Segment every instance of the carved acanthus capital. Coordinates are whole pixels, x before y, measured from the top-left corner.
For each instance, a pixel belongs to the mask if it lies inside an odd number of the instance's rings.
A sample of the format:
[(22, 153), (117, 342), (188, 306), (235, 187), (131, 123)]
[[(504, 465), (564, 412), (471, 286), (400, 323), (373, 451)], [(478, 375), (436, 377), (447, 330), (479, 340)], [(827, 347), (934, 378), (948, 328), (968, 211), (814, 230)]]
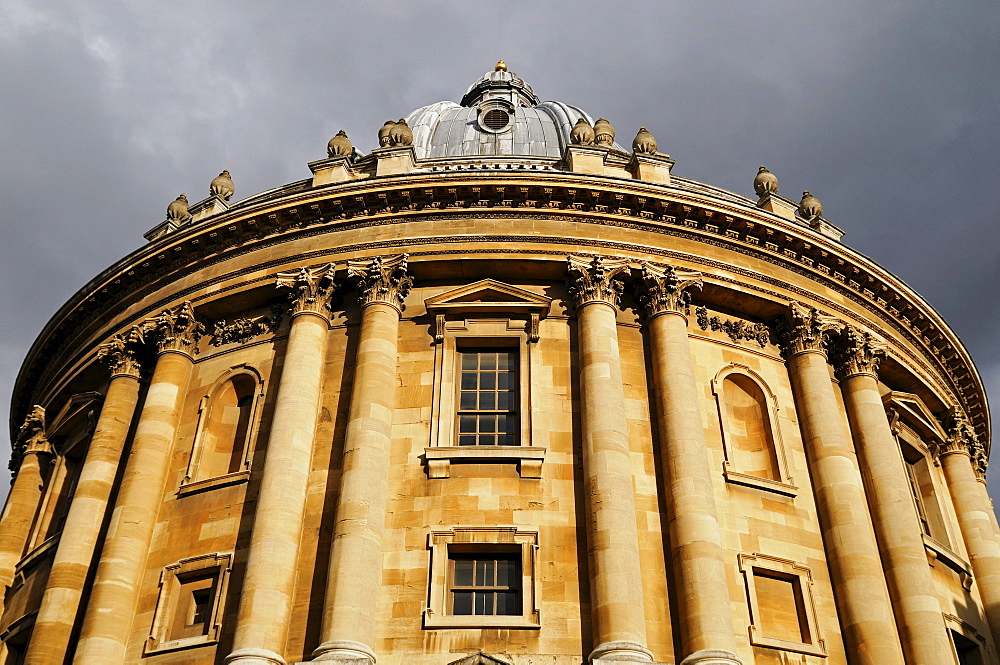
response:
[(404, 308), (403, 303), (413, 284), (413, 279), (408, 270), (408, 254), (395, 255), (397, 256), (384, 257), (378, 256), (368, 259), (348, 260), (348, 278), (356, 281), (362, 307), (375, 303), (387, 304), (402, 312)]
[(985, 480), (988, 460), (984, 445), (979, 440), (974, 427), (962, 409), (957, 406), (952, 406), (945, 420), (947, 439), (933, 448), (932, 453), (939, 458), (951, 454), (964, 454), (970, 457), (973, 468), (980, 480)]
[(156, 341), (158, 352), (174, 351), (183, 353), (192, 356), (197, 352), (197, 344), (205, 330), (204, 325), (196, 320), (193, 308), (189, 300), (176, 307), (165, 310), (158, 316), (148, 320), (148, 329), (152, 338)]
[(567, 256), (567, 269), (566, 284), (577, 308), (592, 302), (603, 302), (618, 308), (624, 285), (621, 278), (629, 272), (628, 261), (621, 258), (596, 255), (571, 255)]
[(9, 468), (15, 476), (26, 454), (44, 454), (51, 455), (53, 451), (50, 443), (47, 438), (45, 430), (45, 409), (39, 405), (35, 405), (25, 418), (12, 448), (12, 453)]
[(104, 361), (108, 364), (112, 376), (121, 375), (126, 375), (139, 378), (141, 372), (146, 340), (144, 330), (139, 326), (134, 326), (128, 330), (113, 337), (98, 347), (97, 358)]
[(290, 299), (292, 303), (291, 311), (293, 316), (306, 312), (316, 314), (328, 319), (333, 307), (338, 301), (340, 293), (340, 285), (334, 278), (335, 268), (333, 262), (325, 265), (312, 268), (303, 267), (296, 271), (283, 272), (277, 275), (276, 284), (277, 288), (286, 288), (291, 290)]
[(668, 265), (656, 265), (643, 262), (641, 269), (641, 281), (638, 290), (638, 298), (649, 318), (666, 313), (671, 313), (687, 316), (691, 300), (691, 290), (702, 290), (703, 282), (700, 272), (680, 270)]
[(854, 376), (864, 374), (877, 378), (878, 367), (881, 360), (885, 357), (887, 349), (885, 343), (870, 332), (864, 331), (846, 324), (836, 335), (831, 338), (831, 360), (835, 369), (836, 376), (841, 380)]
[(817, 352), (826, 355), (827, 339), (829, 334), (840, 330), (842, 323), (836, 318), (822, 314), (815, 308), (810, 308), (801, 303), (794, 302), (789, 303), (784, 316), (777, 321), (777, 328), (780, 346), (786, 359), (805, 352)]

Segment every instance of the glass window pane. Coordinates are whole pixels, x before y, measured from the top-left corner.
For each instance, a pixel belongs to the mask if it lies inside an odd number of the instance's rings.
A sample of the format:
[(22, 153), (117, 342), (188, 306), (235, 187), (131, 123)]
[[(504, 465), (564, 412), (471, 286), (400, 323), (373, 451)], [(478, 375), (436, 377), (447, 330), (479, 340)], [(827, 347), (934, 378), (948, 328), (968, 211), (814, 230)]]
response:
[(496, 353), (481, 353), (480, 356), (480, 369), (496, 369)]
[(476, 432), (476, 416), (472, 415), (463, 415), (459, 417), (459, 431), (462, 433), (472, 433)]
[(497, 417), (492, 415), (485, 415), (483, 416), (479, 416), (479, 432), (484, 433), (492, 433), (497, 431), (496, 422)]
[(492, 585), (493, 581), (493, 571), (494, 561), (479, 560), (475, 562), (475, 586), (483, 586)]
[(476, 592), (476, 614), (489, 616), (493, 615), (494, 595), (492, 592)]
[(458, 615), (473, 615), (473, 592), (454, 592), (453, 610), (453, 614)]
[(477, 441), (476, 435), (472, 434), (465, 434), (459, 436), (459, 445), (462, 446), (472, 445), (476, 445)]
[(474, 353), (462, 353), (462, 370), (471, 369), (477, 369), (478, 354)]
[(518, 602), (518, 594), (515, 592), (500, 592), (496, 594), (496, 615), (517, 615), (521, 614), (521, 608)]
[(464, 390), (474, 390), (476, 387), (476, 383), (477, 373), (469, 371), (464, 371), (461, 375), (461, 388)]
[(496, 374), (491, 372), (480, 373), (479, 389), (493, 390), (496, 386)]
[(490, 434), (483, 434), (479, 436), (479, 445), (496, 445), (496, 435)]
[(495, 409), (496, 399), (496, 393), (489, 392), (487, 393), (480, 393), (479, 398), (479, 410), (491, 410)]
[(497, 410), (510, 410), (512, 407), (511, 392), (501, 392), (497, 394)]
[(505, 370), (510, 369), (510, 358), (511, 354), (508, 352), (501, 352), (497, 354), (497, 365), (498, 369)]
[(507, 446), (516, 445), (514, 436), (508, 434), (504, 434), (497, 437), (498, 445)]
[(463, 391), (461, 394), (460, 403), (460, 409), (465, 410), (474, 410), (476, 407), (476, 398), (477, 394), (474, 392), (467, 392)]
[(457, 586), (471, 586), (473, 583), (473, 569), (475, 562), (469, 559), (456, 559), (454, 562), (454, 584)]
[(511, 586), (511, 580), (513, 576), (514, 561), (509, 559), (501, 559), (496, 562), (497, 572), (496, 581), (496, 585), (502, 587), (507, 587)]
[(511, 385), (512, 373), (508, 372), (504, 372), (498, 374), (498, 388), (505, 390), (510, 389)]

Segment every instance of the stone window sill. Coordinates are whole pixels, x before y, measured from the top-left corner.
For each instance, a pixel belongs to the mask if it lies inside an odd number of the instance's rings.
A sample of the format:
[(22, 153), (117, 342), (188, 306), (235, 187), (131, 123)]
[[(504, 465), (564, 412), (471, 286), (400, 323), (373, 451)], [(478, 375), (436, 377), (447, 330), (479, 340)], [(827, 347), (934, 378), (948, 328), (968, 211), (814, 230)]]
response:
[(750, 641), (752, 645), (822, 657), (827, 657), (824, 640), (821, 640), (817, 644), (803, 643), (772, 638), (761, 636), (757, 626), (750, 626)]
[(158, 642), (153, 638), (149, 638), (144, 654), (149, 655), (157, 654), (191, 648), (214, 645), (218, 643), (218, 640), (207, 635), (203, 635), (163, 642)]
[(521, 478), (541, 479), (541, 470), (547, 448), (531, 446), (437, 446), (425, 448), (423, 461), (426, 466), (429, 478), (450, 478), (450, 464), (455, 463), (516, 463)]
[(27, 553), (17, 564), (15, 570), (15, 574), (23, 574), (43, 560), (54, 554), (54, 551), (60, 539), (61, 531), (51, 536)]
[(939, 561), (959, 575), (963, 588), (967, 591), (971, 590), (973, 579), (973, 574), (970, 565), (957, 554), (941, 543), (923, 533), (923, 542), (932, 566), (935, 561)]
[(229, 486), (244, 483), (248, 481), (250, 473), (247, 469), (224, 475), (196, 481), (190, 481), (181, 485), (176, 494), (180, 497), (199, 493), (221, 487)]
[(737, 472), (726, 466), (723, 471), (726, 481), (730, 483), (759, 489), (791, 497), (797, 496), (798, 490), (797, 486), (787, 483), (757, 476)]
[(539, 629), (540, 625), (537, 614), (531, 617), (517, 615), (505, 616), (470, 616), (438, 615), (429, 610), (424, 610), (424, 628), (431, 629), (444, 629), (448, 628), (469, 629), (503, 628), (516, 629)]

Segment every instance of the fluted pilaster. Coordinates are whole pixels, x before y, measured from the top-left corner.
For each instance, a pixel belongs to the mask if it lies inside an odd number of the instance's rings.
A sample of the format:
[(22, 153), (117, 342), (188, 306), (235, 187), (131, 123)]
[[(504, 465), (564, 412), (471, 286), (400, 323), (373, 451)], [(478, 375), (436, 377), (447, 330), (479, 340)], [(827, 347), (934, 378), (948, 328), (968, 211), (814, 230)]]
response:
[(15, 568), (23, 555), (32, 523), (37, 513), (52, 459), (53, 451), (45, 432), (45, 409), (39, 405), (35, 405), (26, 417), (12, 448), (10, 468), (15, 475), (0, 523), (0, 613), (3, 608), (3, 598), (6, 588), (13, 581)]
[(618, 304), (629, 265), (626, 260), (596, 256), (569, 255), (567, 270), (567, 286), (577, 308), (581, 397), (581, 418), (594, 648), (590, 656), (591, 663), (617, 659), (653, 661), (647, 645), (635, 503), (616, 320)]
[(99, 348), (98, 357), (108, 363), (111, 377), (96, 426), (90, 442), (65, 522), (35, 622), (25, 660), (25, 665), (61, 665), (67, 652), (85, 584), (102, 526), (107, 516), (109, 501), (138, 399), (141, 362), (144, 352), (144, 332), (137, 326), (124, 333), (114, 337)]
[(399, 317), (412, 283), (405, 255), (348, 261), (348, 277), (356, 282), (362, 309), (360, 334), (345, 442), (343, 468), (324, 610), (322, 633), (323, 643), (314, 651), (314, 661), (375, 662), (374, 641), (374, 620), (382, 573), (382, 545), (387, 503), (392, 419), (395, 402)]
[(741, 663), (735, 653), (735, 642), (724, 554), (713, 485), (713, 477), (704, 432), (699, 395), (687, 330), (687, 317), (692, 291), (702, 288), (701, 273), (679, 270), (673, 267), (643, 264), (638, 295), (647, 316), (655, 394), (669, 523), (669, 540), (678, 597), (683, 663), (710, 662), (714, 665)]
[(997, 535), (995, 513), (985, 485), (986, 453), (965, 413), (958, 407), (952, 407), (947, 419), (948, 439), (934, 451), (942, 466), (958, 519), (960, 530), (971, 560), (975, 581), (984, 605), (986, 615), (995, 643), (1000, 641), (1000, 539)]
[(158, 355), (133, 440), (109, 527), (103, 545), (74, 660), (77, 665), (119, 665), (123, 663), (154, 529), (165, 492), (170, 458), (193, 368), (193, 355), (205, 328), (195, 318), (191, 304), (186, 302), (143, 323), (146, 336), (157, 344)]
[(313, 447), (322, 394), (322, 376), (331, 311), (339, 299), (340, 285), (335, 281), (333, 264), (277, 274), (277, 286), (291, 291), (291, 323), (266, 454), (257, 504), (233, 647), (225, 662), (243, 665), (284, 665), (283, 653), (290, 621)]
[(793, 301), (778, 322), (779, 336), (786, 359), (815, 496), (827, 559), (829, 564), (847, 651), (855, 656), (857, 665), (903, 665), (903, 656), (868, 510), (864, 488), (850, 438), (844, 428), (840, 406), (834, 392), (826, 356), (827, 336), (843, 327), (839, 321)]
[(944, 622), (922, 537), (922, 532), (898, 443), (893, 435), (881, 398), (877, 378), (879, 363), (886, 354), (886, 345), (870, 333), (845, 325), (833, 339), (831, 356), (841, 388), (867, 494), (868, 504), (880, 551), (902, 645), (908, 663), (927, 665), (954, 662), (954, 650)]

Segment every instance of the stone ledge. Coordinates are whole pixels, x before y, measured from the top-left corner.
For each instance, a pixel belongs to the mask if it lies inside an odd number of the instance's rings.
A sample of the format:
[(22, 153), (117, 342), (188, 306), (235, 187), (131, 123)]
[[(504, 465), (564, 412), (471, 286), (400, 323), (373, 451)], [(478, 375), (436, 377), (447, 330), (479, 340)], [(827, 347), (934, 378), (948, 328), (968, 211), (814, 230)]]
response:
[(521, 478), (540, 479), (542, 466), (547, 449), (543, 447), (531, 446), (437, 446), (425, 448), (422, 462), (426, 465), (429, 478), (450, 478), (450, 463), (517, 463)]

